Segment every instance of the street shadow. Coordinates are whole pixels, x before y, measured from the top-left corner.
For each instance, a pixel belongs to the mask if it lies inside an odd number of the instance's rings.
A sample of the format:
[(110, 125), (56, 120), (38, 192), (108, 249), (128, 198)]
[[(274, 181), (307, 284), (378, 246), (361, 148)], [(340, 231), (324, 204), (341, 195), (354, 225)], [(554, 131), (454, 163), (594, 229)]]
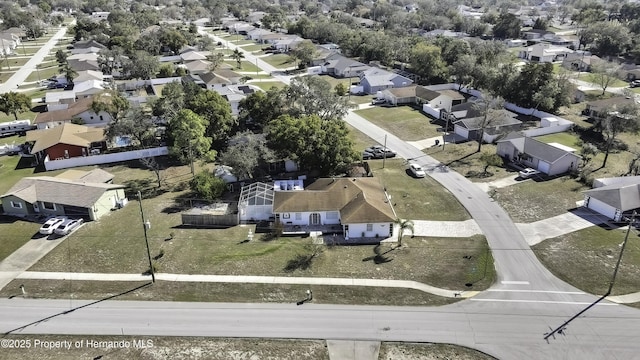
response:
[(393, 261), (393, 259), (389, 257), (385, 256), (386, 255), (390, 253), (396, 249), (396, 247), (393, 247), (383, 252), (381, 248), (380, 244), (379, 244), (374, 247), (374, 253), (375, 255), (368, 257), (362, 259), (363, 262), (371, 261), (375, 264), (380, 264), (387, 263)]
[(144, 284), (117, 294), (109, 296), (99, 300), (94, 301), (84, 305), (75, 307), (43, 318), (7, 331), (3, 334), (3, 338), (15, 332), (22, 331), (28, 327), (44, 323), (51, 319), (72, 313), (75, 311), (98, 304), (136, 291), (145, 287), (149, 286), (153, 284), (152, 281)]

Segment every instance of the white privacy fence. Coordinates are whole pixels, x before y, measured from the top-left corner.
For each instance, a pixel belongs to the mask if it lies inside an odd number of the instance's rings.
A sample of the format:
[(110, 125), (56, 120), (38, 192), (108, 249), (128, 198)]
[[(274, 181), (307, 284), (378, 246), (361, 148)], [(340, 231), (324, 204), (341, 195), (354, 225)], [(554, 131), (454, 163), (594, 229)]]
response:
[(44, 164), (47, 171), (83, 166), (103, 164), (118, 162), (157, 156), (168, 155), (169, 153), (168, 147), (160, 147), (145, 149), (123, 152), (88, 156), (57, 160), (50, 160), (47, 155), (45, 159)]

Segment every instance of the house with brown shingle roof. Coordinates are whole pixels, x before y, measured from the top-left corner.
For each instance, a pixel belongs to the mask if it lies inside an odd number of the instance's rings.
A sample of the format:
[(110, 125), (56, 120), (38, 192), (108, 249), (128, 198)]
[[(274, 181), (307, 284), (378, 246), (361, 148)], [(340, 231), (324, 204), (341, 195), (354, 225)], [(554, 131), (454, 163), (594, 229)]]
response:
[(626, 106), (636, 105), (635, 99), (621, 96), (616, 97), (588, 102), (584, 111), (583, 110), (583, 114), (593, 118), (595, 118), (604, 115), (605, 110), (612, 110), (616, 108), (620, 109)]
[(63, 125), (47, 129), (36, 130), (28, 131), (26, 135), (26, 143), (33, 143), (31, 147), (30, 153), (36, 156), (39, 161), (41, 161), (48, 157), (49, 160), (63, 159), (77, 157), (87, 156), (94, 153), (106, 150), (105, 130), (103, 128), (91, 127), (69, 123), (64, 123)]
[[(85, 98), (68, 104), (66, 109), (55, 110), (39, 113), (33, 123), (40, 129), (48, 129), (68, 123), (72, 123), (72, 120), (76, 119), (88, 126), (97, 127), (105, 127), (110, 123), (112, 119), (110, 115), (102, 110), (98, 115), (91, 108), (94, 98)], [(61, 103), (58, 107), (65, 105)]]
[(74, 170), (74, 174), (64, 173), (55, 177), (48, 176), (32, 177), (26, 177), (17, 182), (8, 192), (0, 196), (1, 203), (5, 214), (16, 216), (43, 215), (81, 217), (87, 220), (97, 220), (103, 215), (126, 204), (126, 198), (124, 192), (125, 186), (103, 182), (104, 178), (113, 178), (113, 175), (101, 170), (97, 169), (87, 172)]
[(320, 178), (303, 190), (278, 190), (274, 192), (273, 209), (276, 219), (286, 226), (299, 226), (302, 230), (306, 227), (329, 225), (338, 225), (342, 227), (345, 238), (360, 238), (360, 237), (384, 239), (393, 236), (393, 226), (396, 216), (385, 190), (377, 177), (360, 177), (358, 178)]

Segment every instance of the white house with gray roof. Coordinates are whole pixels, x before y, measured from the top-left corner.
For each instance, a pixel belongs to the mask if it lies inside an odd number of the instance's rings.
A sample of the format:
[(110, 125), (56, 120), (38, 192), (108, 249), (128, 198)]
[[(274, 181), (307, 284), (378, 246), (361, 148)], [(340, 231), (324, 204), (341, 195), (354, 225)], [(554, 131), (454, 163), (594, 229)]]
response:
[(362, 73), (371, 68), (367, 65), (352, 59), (350, 59), (338, 53), (334, 53), (326, 58), (324, 64), (322, 64), (322, 71), (323, 73), (340, 77), (350, 77), (361, 76)]
[(377, 92), (392, 88), (404, 87), (413, 84), (412, 80), (398, 74), (377, 68), (371, 68), (368, 70), (364, 71), (360, 77), (360, 83), (363, 88), (363, 91), (368, 94), (376, 94)]
[(6, 193), (0, 196), (3, 212), (8, 215), (19, 216), (42, 215), (82, 217), (88, 220), (96, 220), (108, 213), (113, 209), (123, 206), (127, 200), (124, 192), (125, 186), (109, 183), (114, 176), (106, 172), (98, 169), (87, 172), (75, 170), (70, 173), (66, 172), (54, 177), (49, 176), (31, 177), (22, 178)]
[(552, 176), (562, 174), (577, 169), (581, 157), (566, 149), (539, 141), (533, 138), (524, 136), (518, 133), (512, 133), (507, 135), (504, 139), (498, 141), (496, 151), (498, 155), (513, 162), (518, 162), (528, 167), (533, 168), (545, 174)]
[(632, 176), (628, 177), (621, 177), (598, 179), (594, 181), (594, 188), (583, 192), (585, 196), (583, 206), (601, 214), (615, 221), (621, 221), (624, 214), (640, 208), (640, 176)]

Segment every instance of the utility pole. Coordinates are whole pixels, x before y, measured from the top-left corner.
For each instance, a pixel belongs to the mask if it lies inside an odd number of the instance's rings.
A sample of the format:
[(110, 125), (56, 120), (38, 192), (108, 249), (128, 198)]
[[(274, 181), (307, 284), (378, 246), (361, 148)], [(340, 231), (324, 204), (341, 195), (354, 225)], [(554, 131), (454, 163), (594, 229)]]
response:
[(387, 149), (386, 145), (387, 141), (387, 135), (386, 133), (384, 139), (383, 152), (383, 162), (382, 167), (384, 170), (385, 166), (386, 156)]
[(141, 215), (144, 233), (145, 242), (150, 270), (150, 271), (152, 278), (152, 282), (155, 283), (155, 274), (151, 257), (150, 252), (147, 233), (147, 229), (150, 225), (149, 221), (145, 221), (142, 204), (141, 193), (139, 190), (137, 194), (138, 197)]

